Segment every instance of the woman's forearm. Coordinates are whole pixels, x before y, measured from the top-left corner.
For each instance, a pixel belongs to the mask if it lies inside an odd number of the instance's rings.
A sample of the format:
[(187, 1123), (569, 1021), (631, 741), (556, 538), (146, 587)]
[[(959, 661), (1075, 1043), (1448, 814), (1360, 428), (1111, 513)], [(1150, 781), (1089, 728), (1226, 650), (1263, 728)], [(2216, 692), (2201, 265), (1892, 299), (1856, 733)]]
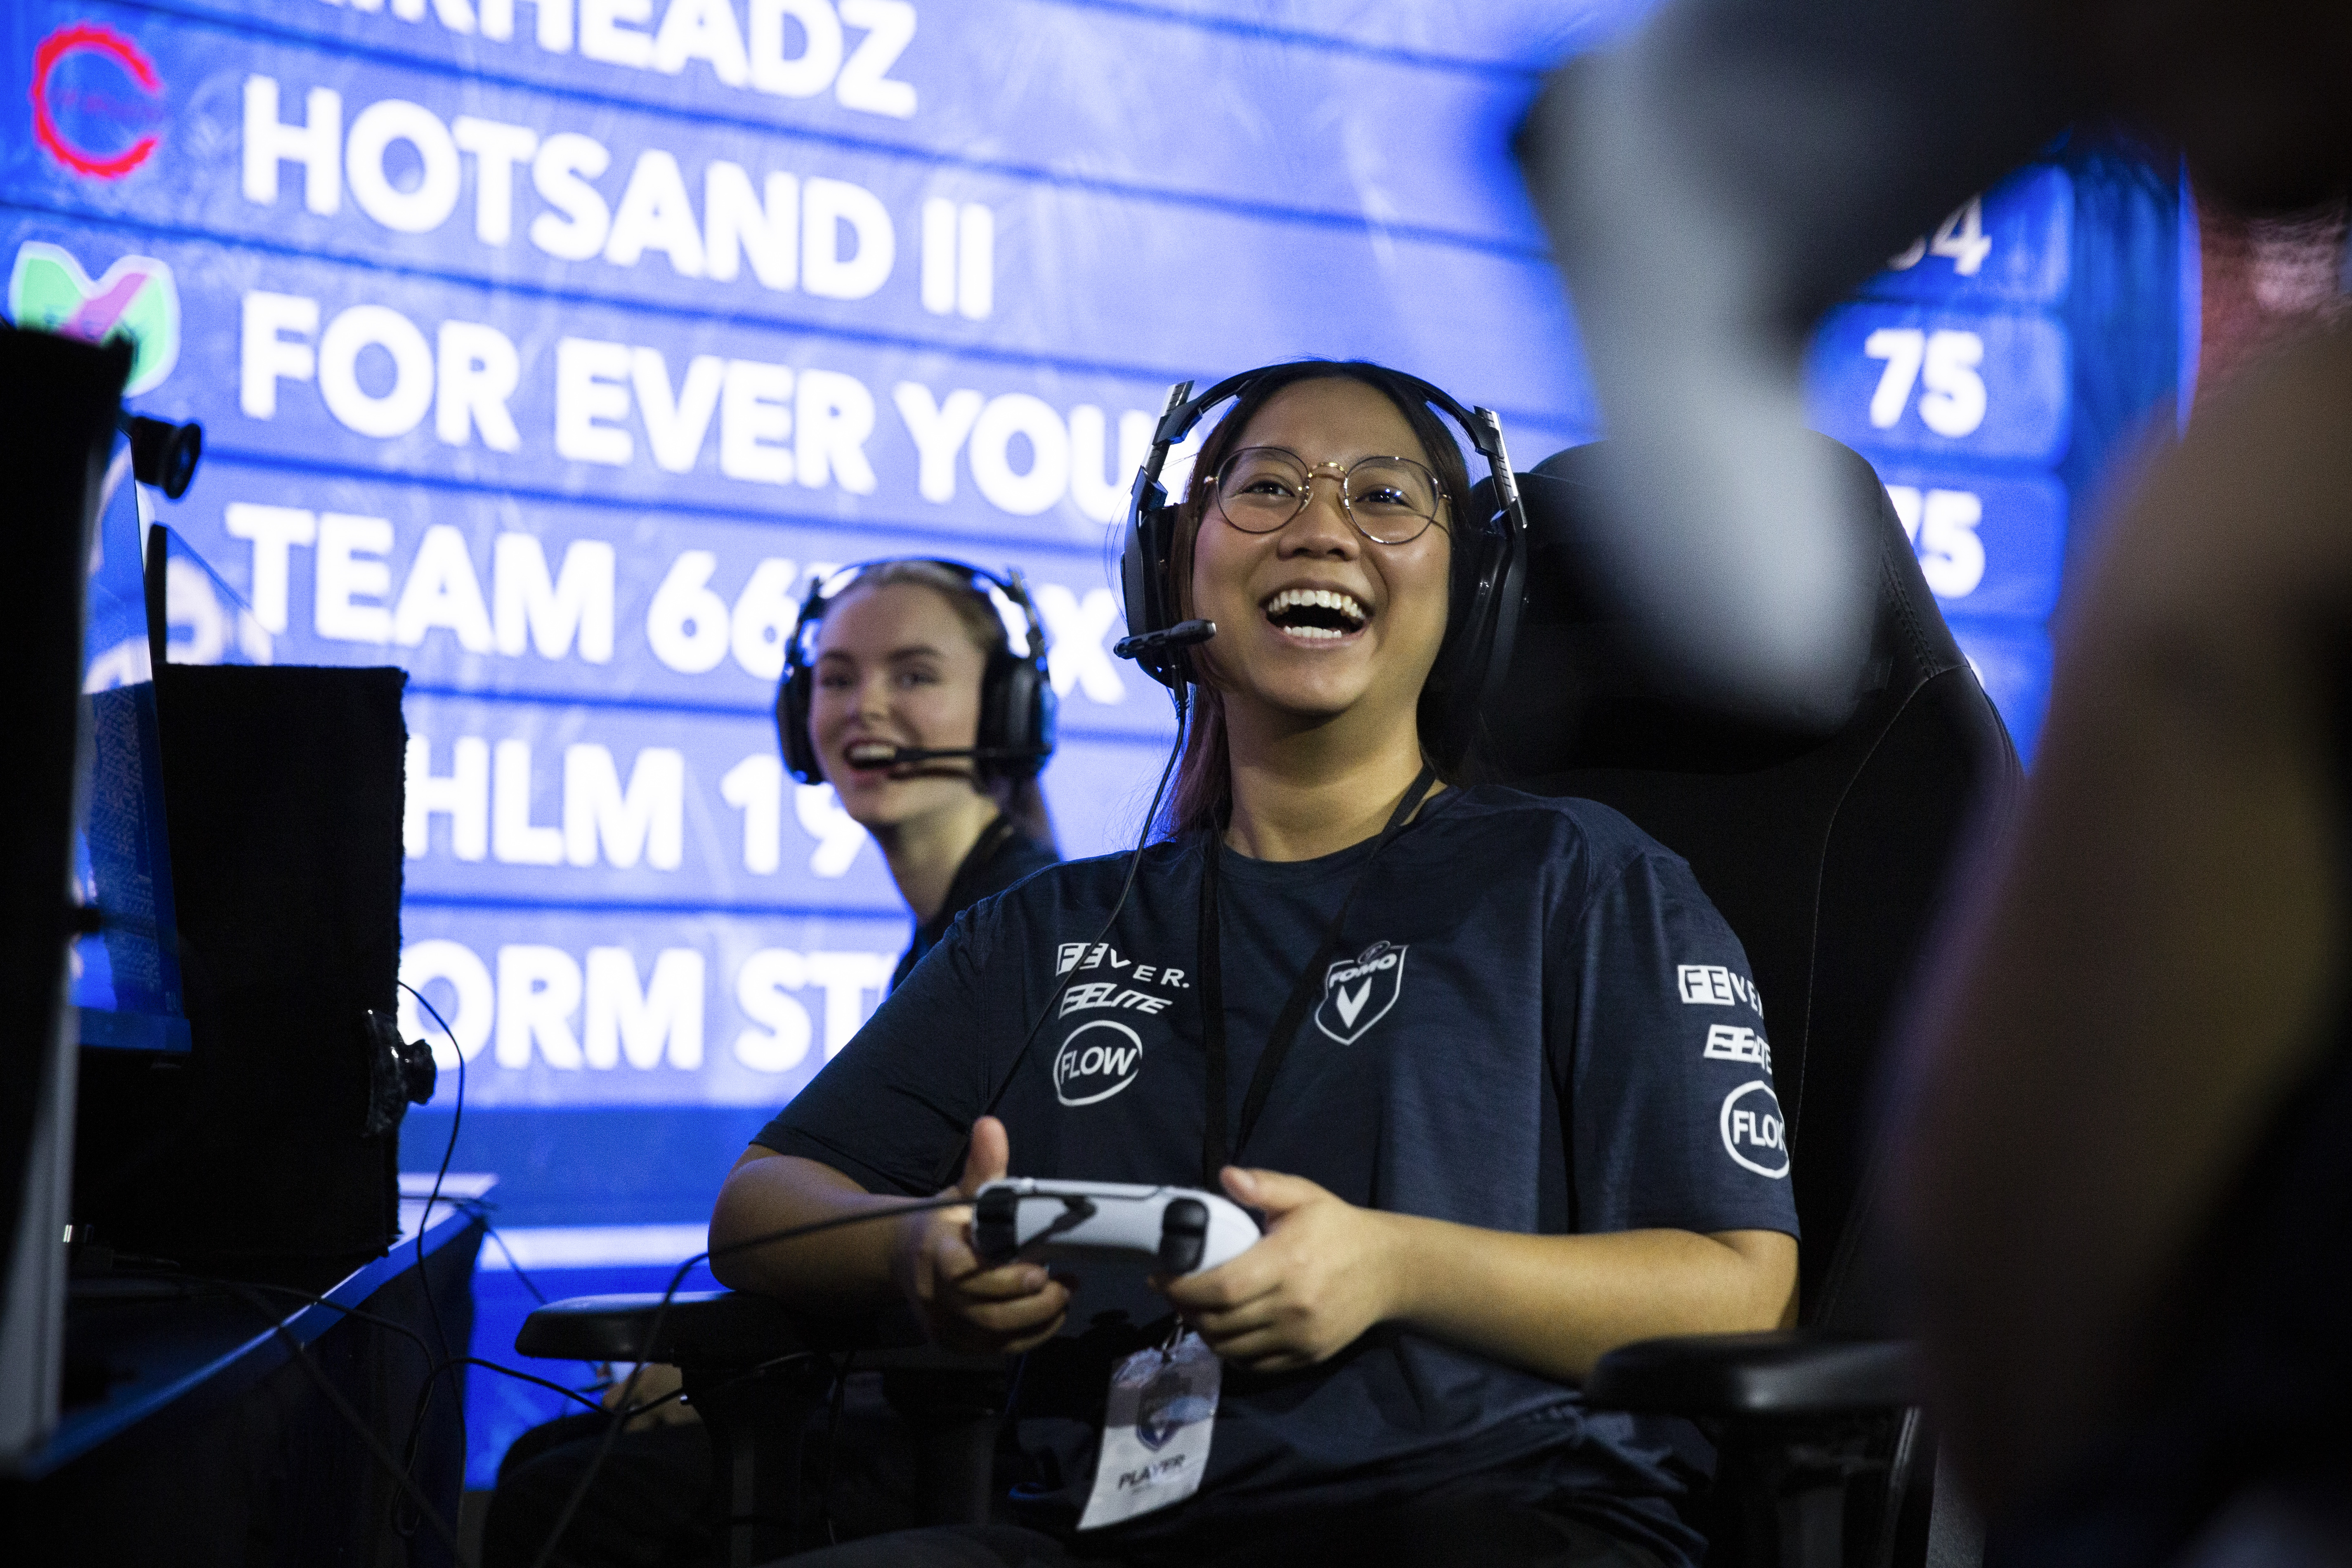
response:
[(1796, 1306), (1797, 1244), (1776, 1231), (1738, 1231), (1707, 1235), (1665, 1229), (1580, 1236), (1530, 1236), (1486, 1230), (1420, 1217), (1382, 1214), (1376, 1217), (1393, 1230), (1389, 1253), (1392, 1319), (1454, 1343), (1549, 1376), (1580, 1382), (1607, 1350), (1660, 1335), (1763, 1331), (1792, 1323)]
[(880, 1218), (733, 1253), (721, 1250), (774, 1231), (856, 1214), (881, 1213), (906, 1206), (908, 1199), (868, 1194), (845, 1175), (816, 1162), (754, 1147), (739, 1161), (722, 1186), (710, 1226), (713, 1275), (731, 1289), (774, 1296), (794, 1306), (819, 1312), (846, 1312), (871, 1309), (895, 1298), (893, 1259), (904, 1222)]

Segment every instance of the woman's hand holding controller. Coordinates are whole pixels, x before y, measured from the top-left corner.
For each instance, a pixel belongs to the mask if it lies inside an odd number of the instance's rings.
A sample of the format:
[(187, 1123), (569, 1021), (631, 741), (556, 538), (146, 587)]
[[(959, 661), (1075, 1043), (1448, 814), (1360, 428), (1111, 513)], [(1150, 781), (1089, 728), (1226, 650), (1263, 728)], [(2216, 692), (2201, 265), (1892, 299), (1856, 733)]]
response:
[(1235, 1202), (1266, 1215), (1266, 1233), (1251, 1249), (1213, 1269), (1154, 1283), (1221, 1358), (1255, 1372), (1286, 1372), (1327, 1360), (1395, 1311), (1393, 1216), (1350, 1205), (1305, 1177), (1229, 1166), (1222, 1173), (1223, 1185)]
[[(1024, 1352), (1053, 1336), (1062, 1326), (1069, 1301), (1069, 1289), (1040, 1265), (1019, 1260), (990, 1268), (975, 1255), (971, 1243), (971, 1207), (957, 1206), (907, 1216), (893, 1258), (893, 1274), (931, 1340), (948, 1349), (976, 1354)], [(1007, 1175), (1010, 1141), (1001, 1121), (984, 1116), (975, 1122), (961, 1179), (941, 1194), (974, 1197), (985, 1184)]]

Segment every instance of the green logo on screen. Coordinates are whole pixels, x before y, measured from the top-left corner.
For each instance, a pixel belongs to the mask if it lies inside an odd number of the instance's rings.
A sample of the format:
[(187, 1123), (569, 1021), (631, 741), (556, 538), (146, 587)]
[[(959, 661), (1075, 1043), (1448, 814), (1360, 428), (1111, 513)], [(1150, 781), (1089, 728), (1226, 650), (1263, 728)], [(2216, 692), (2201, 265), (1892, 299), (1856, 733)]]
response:
[(171, 268), (159, 259), (138, 256), (120, 258), (94, 283), (73, 255), (57, 245), (29, 240), (16, 253), (9, 282), (7, 304), (9, 317), (17, 327), (100, 343), (127, 337), (133, 348), (132, 368), (124, 393), (133, 396), (159, 386), (175, 364), (180, 346), (180, 305)]

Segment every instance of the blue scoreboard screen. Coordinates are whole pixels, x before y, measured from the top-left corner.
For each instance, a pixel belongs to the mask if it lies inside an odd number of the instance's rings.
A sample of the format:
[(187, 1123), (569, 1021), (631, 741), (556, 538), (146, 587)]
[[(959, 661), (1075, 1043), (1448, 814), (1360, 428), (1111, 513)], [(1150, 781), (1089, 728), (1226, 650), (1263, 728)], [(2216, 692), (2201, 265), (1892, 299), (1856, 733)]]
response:
[[(841, 1047), (877, 1002), (909, 926), (873, 845), (830, 795), (783, 773), (770, 714), (785, 639), (807, 584), (842, 563), (919, 551), (1025, 572), (1049, 630), (1065, 742), (1043, 779), (1066, 855), (1130, 842), (1171, 729), (1162, 692), (1108, 650), (1123, 631), (1105, 549), (1168, 384), (1300, 355), (1377, 358), (1499, 410), (1521, 466), (1601, 432), (1569, 308), (1506, 146), (1547, 67), (1639, 19), (1636, 0), (17, 0), (0, 26), (0, 235), (15, 321), (135, 339), (134, 407), (206, 426), (205, 468), (184, 503), (151, 502), (211, 569), (173, 578), (173, 657), (404, 666), (410, 673), (404, 976), (435, 1000), (455, 1043), (404, 1000), (404, 1029), (442, 1053), (442, 1099), (410, 1120), (404, 1165), (438, 1165), (460, 1056), (467, 1104), (457, 1169), (492, 1172), (510, 1254), (583, 1279), (691, 1253), (719, 1178), (751, 1133)], [(2116, 282), (2178, 217), (2168, 180), (2063, 148), (1957, 211), (1821, 325), (1810, 364), (1816, 423), (1877, 462), (1934, 587), (2022, 744), (2037, 726), (2071, 516), (2105, 445), (2171, 390), (2176, 281)], [(2084, 378), (2084, 354), (2146, 339), (2138, 377)], [(506, 1333), (485, 1275), (485, 1353)]]

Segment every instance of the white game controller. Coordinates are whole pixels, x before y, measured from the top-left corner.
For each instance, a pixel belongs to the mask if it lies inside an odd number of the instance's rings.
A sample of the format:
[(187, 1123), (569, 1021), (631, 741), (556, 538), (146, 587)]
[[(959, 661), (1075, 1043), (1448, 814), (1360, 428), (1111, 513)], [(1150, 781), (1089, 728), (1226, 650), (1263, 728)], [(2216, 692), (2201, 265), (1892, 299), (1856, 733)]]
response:
[(1019, 1178), (990, 1182), (978, 1194), (972, 1227), (974, 1250), (991, 1266), (1017, 1258), (1137, 1265), (1173, 1277), (1213, 1268), (1247, 1250), (1261, 1236), (1257, 1226), (1242, 1207), (1215, 1194), (1180, 1187)]

